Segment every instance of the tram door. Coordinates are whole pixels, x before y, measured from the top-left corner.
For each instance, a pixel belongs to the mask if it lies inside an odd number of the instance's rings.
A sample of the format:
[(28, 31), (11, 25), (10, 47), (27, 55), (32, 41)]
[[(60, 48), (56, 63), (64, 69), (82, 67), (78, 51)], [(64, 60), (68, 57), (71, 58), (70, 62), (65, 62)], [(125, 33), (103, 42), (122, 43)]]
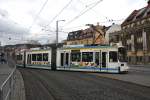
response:
[(69, 66), (69, 53), (65, 53), (65, 66)]
[(64, 53), (61, 53), (61, 66), (64, 66)]
[(95, 62), (97, 66), (100, 66), (100, 52), (96, 52), (95, 55)]
[(28, 54), (27, 60), (27, 64), (31, 64), (31, 54)]
[(69, 66), (69, 53), (61, 53), (61, 66), (65, 67), (68, 66)]
[(102, 52), (102, 68), (106, 68), (107, 55), (107, 52)]

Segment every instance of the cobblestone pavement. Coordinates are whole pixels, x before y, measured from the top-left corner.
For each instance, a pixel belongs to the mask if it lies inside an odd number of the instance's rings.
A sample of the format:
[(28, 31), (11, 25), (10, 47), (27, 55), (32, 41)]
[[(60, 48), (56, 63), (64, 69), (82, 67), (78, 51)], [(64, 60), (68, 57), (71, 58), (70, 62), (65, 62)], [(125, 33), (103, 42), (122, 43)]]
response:
[(22, 74), (24, 82), (26, 94), (26, 99), (29, 100), (150, 100), (150, 87), (143, 86), (141, 85), (121, 81), (108, 78), (100, 77), (96, 75), (92, 75), (88, 73), (82, 72), (77, 72), (57, 71), (53, 71), (33, 69), (19, 69)]

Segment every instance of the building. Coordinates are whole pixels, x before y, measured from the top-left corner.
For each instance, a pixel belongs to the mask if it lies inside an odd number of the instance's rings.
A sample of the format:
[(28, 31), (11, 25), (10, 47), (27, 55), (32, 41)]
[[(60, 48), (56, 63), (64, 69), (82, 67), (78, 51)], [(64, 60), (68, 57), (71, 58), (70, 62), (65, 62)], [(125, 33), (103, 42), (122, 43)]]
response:
[(110, 44), (122, 42), (120, 40), (120, 37), (121, 25), (115, 24), (113, 23), (106, 32), (105, 38), (107, 42), (107, 44)]
[(87, 24), (89, 25), (87, 26), (91, 26), (90, 27), (84, 30), (80, 30), (74, 31), (69, 33), (65, 44), (70, 45), (85, 44), (105, 44), (105, 37), (104, 39), (105, 35), (105, 28), (106, 30), (105, 26), (101, 26), (98, 24), (94, 26), (94, 25)]
[(127, 18), (122, 24), (121, 26), (122, 28), (121, 33), (123, 34), (120, 34), (120, 38), (124, 46), (126, 46), (128, 53), (127, 51), (128, 61), (131, 64), (150, 64), (150, 44), (149, 46), (150, 40), (150, 0), (149, 1), (147, 6), (138, 10), (134, 10)]

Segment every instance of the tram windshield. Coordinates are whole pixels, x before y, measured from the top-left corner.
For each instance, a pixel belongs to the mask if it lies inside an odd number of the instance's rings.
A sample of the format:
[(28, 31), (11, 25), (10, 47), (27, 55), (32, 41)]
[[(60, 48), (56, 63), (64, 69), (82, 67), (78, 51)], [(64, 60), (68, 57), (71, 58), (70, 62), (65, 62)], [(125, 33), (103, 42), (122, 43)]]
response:
[(123, 47), (119, 47), (118, 50), (118, 57), (120, 62), (126, 62), (127, 60), (127, 53), (125, 48)]

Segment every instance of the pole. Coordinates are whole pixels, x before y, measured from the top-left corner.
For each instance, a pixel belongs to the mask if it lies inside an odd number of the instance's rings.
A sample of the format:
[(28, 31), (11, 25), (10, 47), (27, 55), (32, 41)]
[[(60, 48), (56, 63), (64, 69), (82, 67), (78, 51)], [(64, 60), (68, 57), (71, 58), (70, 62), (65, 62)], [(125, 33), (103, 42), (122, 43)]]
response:
[(24, 56), (23, 60), (24, 58), (23, 66), (25, 69), (26, 65), (26, 51), (24, 51)]
[(56, 47), (58, 44), (58, 23), (59, 21), (57, 19), (56, 24)]
[(58, 42), (58, 37), (59, 27), (58, 29), (59, 25), (58, 27), (60, 21), (66, 21), (64, 20), (57, 20), (56, 23), (56, 45), (57, 47), (59, 40)]
[(56, 65), (57, 59), (57, 54), (58, 40), (58, 36), (59, 28), (58, 27), (59, 21), (66, 21), (64, 20), (57, 20), (56, 23), (56, 43), (55, 41), (56, 45), (54, 44), (52, 48), (52, 55), (51, 55), (53, 59), (50, 61), (52, 62), (51, 66), (51, 70), (56, 70), (57, 68), (57, 63)]

